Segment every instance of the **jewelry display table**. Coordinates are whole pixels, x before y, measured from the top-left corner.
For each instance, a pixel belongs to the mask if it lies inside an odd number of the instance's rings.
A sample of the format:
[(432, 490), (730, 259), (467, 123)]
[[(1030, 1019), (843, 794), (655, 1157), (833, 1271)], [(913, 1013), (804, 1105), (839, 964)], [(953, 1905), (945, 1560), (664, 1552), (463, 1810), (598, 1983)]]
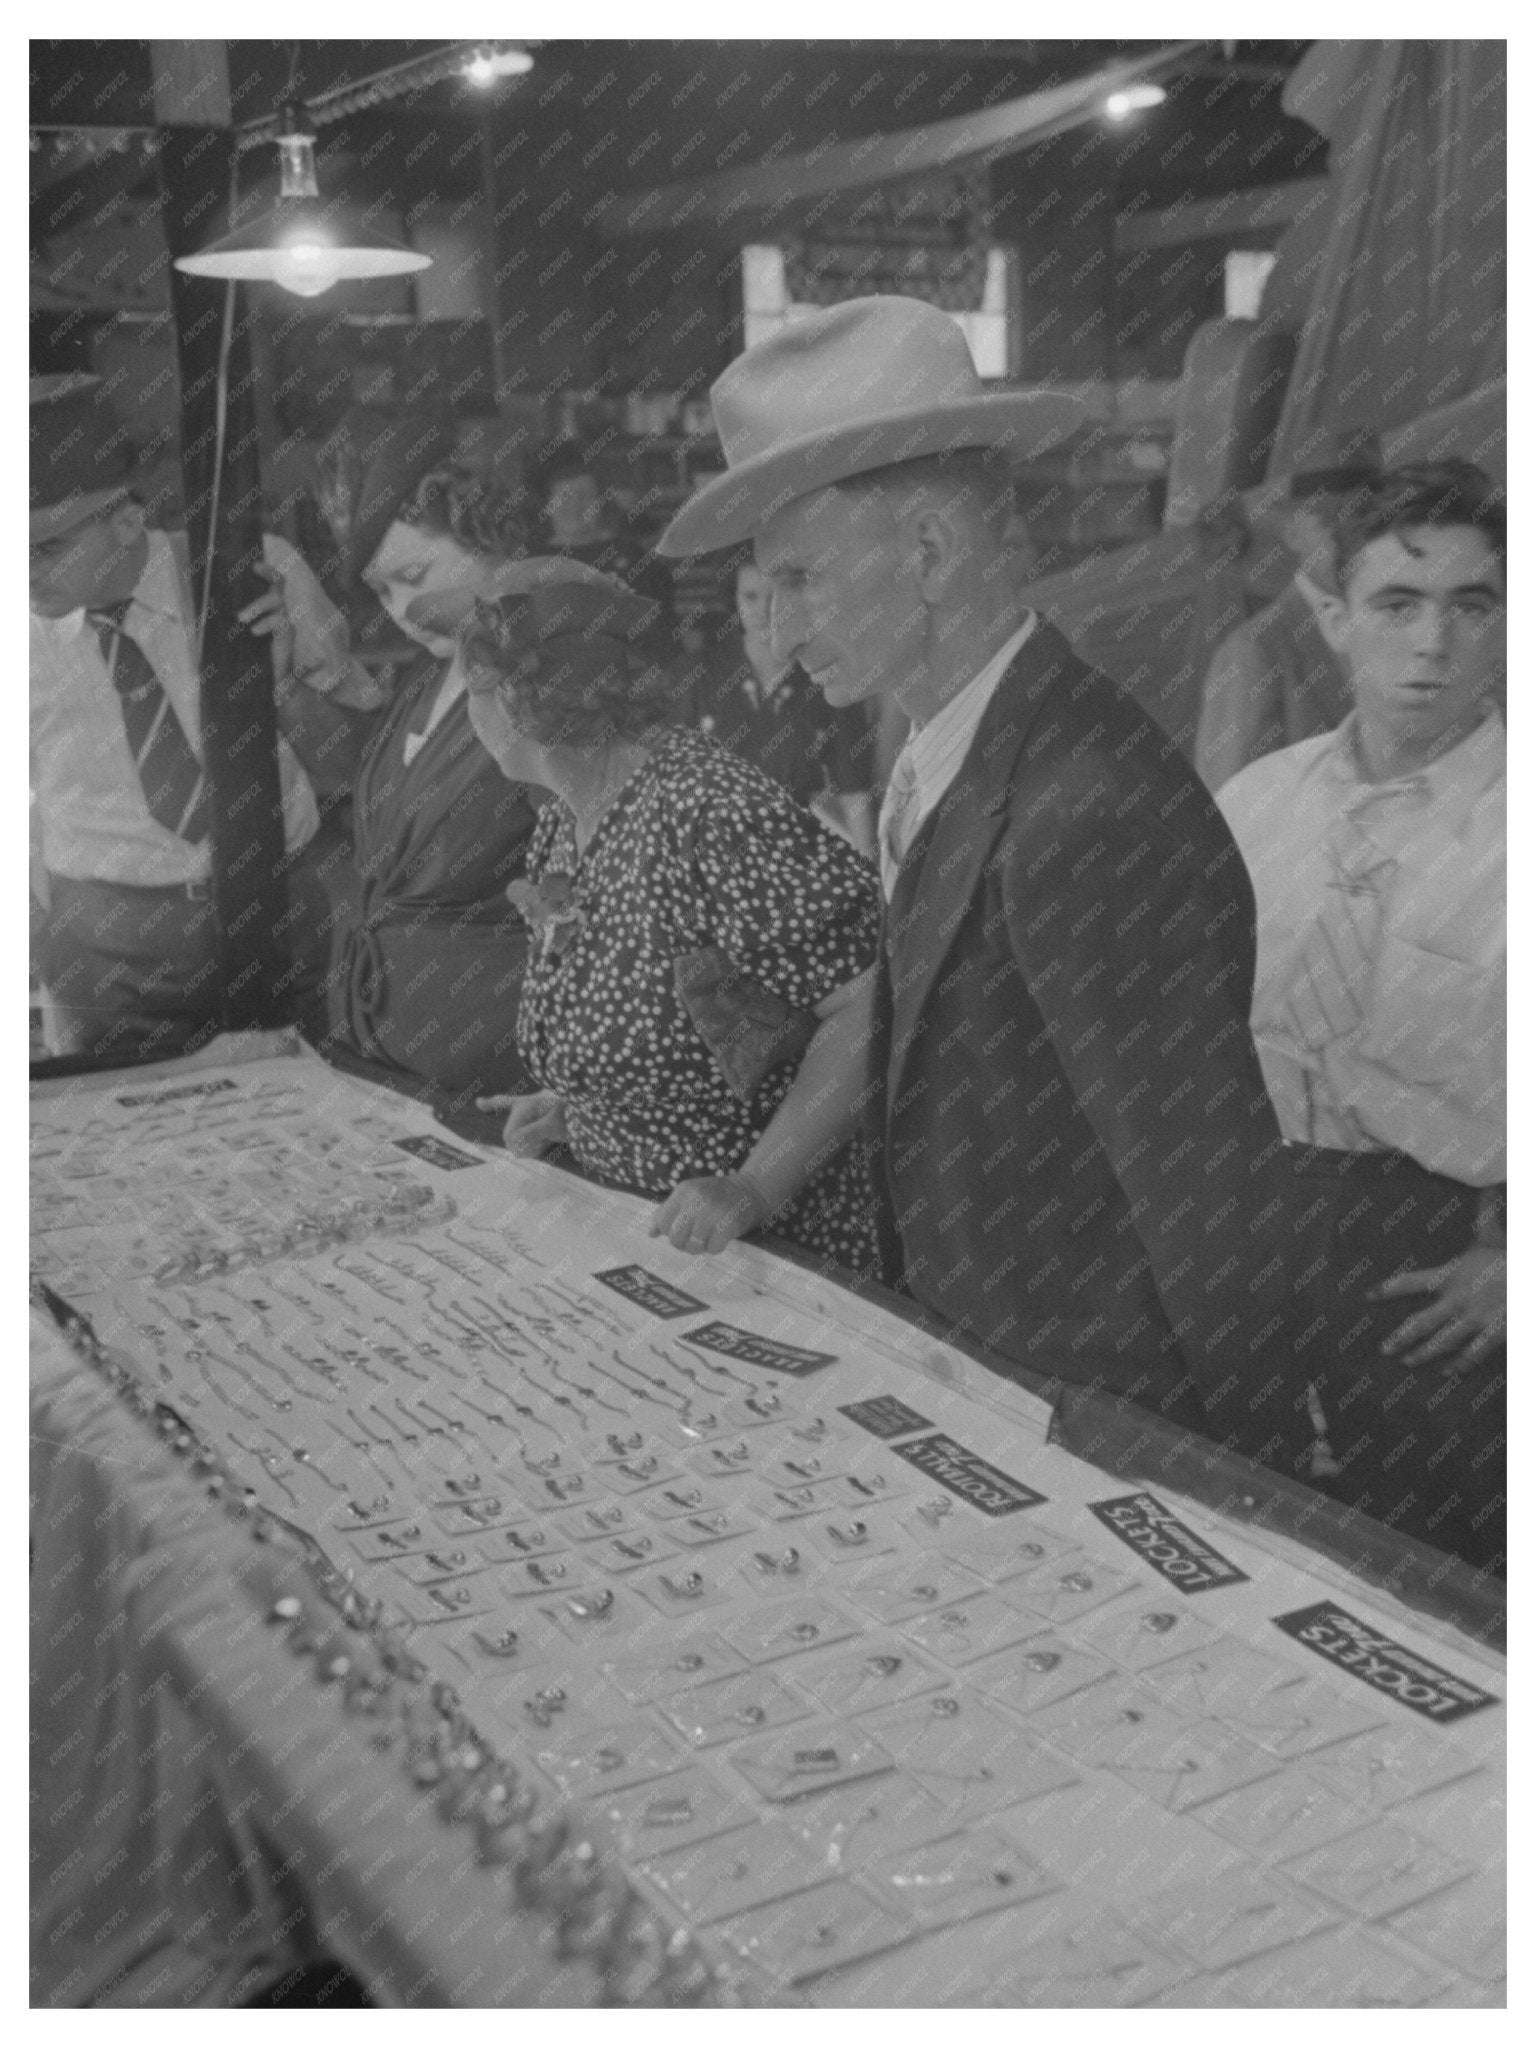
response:
[[(336, 1956), (385, 2004), (1460, 2005), (1503, 2003), (1504, 1662), (1497, 1652), (1267, 1522), (1252, 1492), (1223, 1508), (1095, 1465), (1051, 1440), (1051, 1409), (889, 1307), (753, 1245), (691, 1261), (645, 1233), (652, 1206), (452, 1137), (423, 1108), (300, 1056), (77, 1078), (34, 1089), (34, 1278), (54, 1320), (34, 1323), (34, 2003), (221, 2004), (277, 1960)], [(1168, 1432), (1166, 1472), (1190, 1455)]]

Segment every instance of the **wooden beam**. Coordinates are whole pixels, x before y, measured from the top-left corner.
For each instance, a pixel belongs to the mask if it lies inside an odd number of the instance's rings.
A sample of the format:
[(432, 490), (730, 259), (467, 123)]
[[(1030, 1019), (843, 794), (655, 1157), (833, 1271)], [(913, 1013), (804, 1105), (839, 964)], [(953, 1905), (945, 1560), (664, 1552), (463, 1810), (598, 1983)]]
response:
[[(267, 1027), (287, 1020), (278, 992), (286, 965), (284, 841), (270, 650), (240, 624), (237, 613), (268, 588), (254, 572), (262, 559), (262, 500), (250, 315), (232, 319), (228, 355), (220, 360), (226, 288), (234, 293), (238, 315), (239, 289), (170, 269), (170, 291), (181, 394), (184, 491), (196, 597), (209, 588), (201, 667), (204, 762), (213, 798), (212, 864), (214, 905), (220, 938), (223, 1024), (229, 1029)], [(163, 124), (157, 162), (168, 255), (190, 254), (222, 230), (236, 151), (224, 44), (156, 43), (151, 51), (157, 115)], [(218, 425), (221, 385), (226, 399), (222, 445)]]
[(1326, 202), (1327, 178), (1310, 178), (1236, 190), (1210, 199), (1187, 199), (1162, 208), (1118, 215), (1114, 228), (1114, 250), (1117, 255), (1141, 249), (1178, 246), (1202, 239), (1246, 232), (1270, 232), (1285, 226), (1311, 208)]

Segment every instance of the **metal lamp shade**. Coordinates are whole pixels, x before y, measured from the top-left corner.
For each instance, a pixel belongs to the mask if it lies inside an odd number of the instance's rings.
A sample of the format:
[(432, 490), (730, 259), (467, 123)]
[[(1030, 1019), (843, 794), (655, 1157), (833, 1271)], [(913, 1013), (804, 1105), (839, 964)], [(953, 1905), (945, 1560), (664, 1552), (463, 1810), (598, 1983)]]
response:
[(303, 296), (315, 296), (340, 280), (403, 275), (430, 267), (431, 258), (363, 225), (352, 209), (332, 203), (323, 205), (314, 200), (279, 201), (270, 212), (216, 240), (193, 255), (176, 259), (176, 268), (190, 275), (275, 283)]

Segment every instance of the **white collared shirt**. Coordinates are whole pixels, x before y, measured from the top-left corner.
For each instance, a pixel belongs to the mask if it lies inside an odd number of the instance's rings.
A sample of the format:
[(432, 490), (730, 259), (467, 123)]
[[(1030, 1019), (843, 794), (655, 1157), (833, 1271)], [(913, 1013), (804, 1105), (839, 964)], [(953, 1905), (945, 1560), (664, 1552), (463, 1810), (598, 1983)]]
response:
[(893, 768), (880, 812), (879, 837), (882, 883), (887, 900), (891, 899), (900, 867), (925, 822), (959, 774), (987, 708), (1011, 661), (1033, 632), (1038, 618), (1033, 611), (979, 673), (922, 726), (913, 728)]
[[(1505, 728), (1492, 702), (1481, 724), (1454, 748), (1418, 773), (1373, 784), (1362, 777), (1353, 715), (1334, 731), (1266, 756), (1231, 778), (1216, 798), (1250, 869), (1258, 907), (1258, 958), (1252, 1022), (1257, 1049), (1285, 1137), (1345, 1151), (1399, 1149), (1428, 1169), (1475, 1186), (1505, 1178)], [(1368, 890), (1369, 970), (1337, 1003), (1310, 1001), (1317, 950), (1309, 945), (1328, 892), (1347, 887)]]
[[(66, 878), (154, 886), (204, 880), (210, 872), (209, 844), (192, 844), (162, 826), (149, 811), (124, 730), (120, 701), (109, 676), (98, 636), (83, 609), (58, 618), (29, 615), (31, 764), (44, 867)], [(192, 603), (173, 538), (149, 529), (147, 557), (123, 625), (150, 662), (195, 751), (201, 756), (200, 688), (194, 657)], [(307, 843), (319, 824), (312, 787), (286, 741), (279, 736), (278, 750), (286, 843), (290, 849)]]

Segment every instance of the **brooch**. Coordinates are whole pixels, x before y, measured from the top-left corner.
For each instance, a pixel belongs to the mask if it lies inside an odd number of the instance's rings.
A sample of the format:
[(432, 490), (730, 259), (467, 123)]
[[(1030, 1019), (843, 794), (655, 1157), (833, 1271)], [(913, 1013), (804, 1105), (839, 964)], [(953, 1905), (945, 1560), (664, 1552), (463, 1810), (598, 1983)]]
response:
[(586, 925), (586, 911), (577, 899), (574, 878), (559, 872), (549, 874), (537, 883), (521, 880), (507, 884), (506, 897), (528, 925), (534, 937), (536, 961), (541, 965), (549, 959), (562, 957)]

